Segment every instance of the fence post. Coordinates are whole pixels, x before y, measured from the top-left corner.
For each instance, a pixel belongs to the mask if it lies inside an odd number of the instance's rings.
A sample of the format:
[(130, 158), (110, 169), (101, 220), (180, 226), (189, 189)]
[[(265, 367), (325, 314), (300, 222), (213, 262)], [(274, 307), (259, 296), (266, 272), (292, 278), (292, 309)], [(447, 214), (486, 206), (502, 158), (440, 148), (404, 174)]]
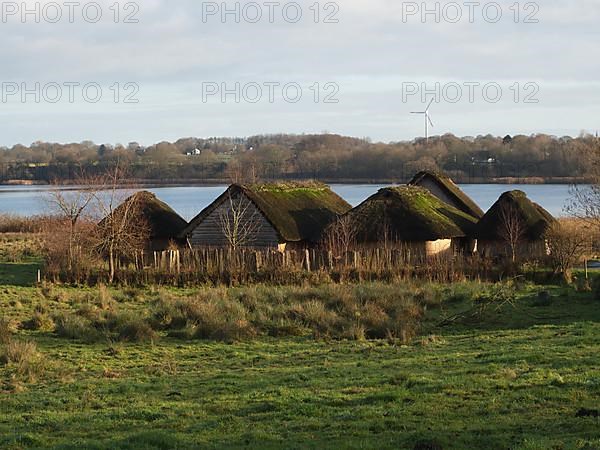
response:
[(260, 271), (262, 261), (261, 260), (261, 253), (257, 251), (255, 253), (255, 265), (257, 273), (259, 271)]

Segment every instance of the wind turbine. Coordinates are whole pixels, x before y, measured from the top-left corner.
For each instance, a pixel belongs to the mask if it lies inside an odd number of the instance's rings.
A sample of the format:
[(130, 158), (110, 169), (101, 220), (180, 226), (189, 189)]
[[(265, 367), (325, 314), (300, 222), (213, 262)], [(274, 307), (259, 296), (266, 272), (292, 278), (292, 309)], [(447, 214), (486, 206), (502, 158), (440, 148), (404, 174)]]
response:
[(425, 134), (426, 142), (428, 145), (429, 135), (429, 125), (434, 128), (434, 125), (430, 117), (429, 110), (434, 100), (435, 99), (431, 99), (431, 100), (427, 107), (424, 111), (415, 112), (411, 112), (411, 114), (422, 114), (424, 115), (425, 123)]

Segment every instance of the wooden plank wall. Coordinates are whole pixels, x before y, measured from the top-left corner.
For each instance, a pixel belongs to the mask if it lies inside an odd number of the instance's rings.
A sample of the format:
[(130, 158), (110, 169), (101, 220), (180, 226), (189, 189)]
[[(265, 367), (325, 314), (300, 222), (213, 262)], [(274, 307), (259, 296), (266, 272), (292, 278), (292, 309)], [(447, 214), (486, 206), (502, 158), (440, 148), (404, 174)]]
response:
[[(228, 243), (223, 230), (222, 221), (222, 217), (227, 214), (231, 206), (228, 199), (215, 208), (193, 231), (189, 237), (189, 241), (192, 247), (196, 248), (201, 247), (227, 247)], [(254, 230), (251, 245), (254, 247), (277, 248), (279, 241), (278, 233), (251, 201), (244, 195), (244, 202), (249, 202), (245, 206), (245, 213), (242, 220), (246, 223), (252, 222), (251, 228)], [(239, 196), (235, 196), (231, 198), (235, 205), (239, 200)]]

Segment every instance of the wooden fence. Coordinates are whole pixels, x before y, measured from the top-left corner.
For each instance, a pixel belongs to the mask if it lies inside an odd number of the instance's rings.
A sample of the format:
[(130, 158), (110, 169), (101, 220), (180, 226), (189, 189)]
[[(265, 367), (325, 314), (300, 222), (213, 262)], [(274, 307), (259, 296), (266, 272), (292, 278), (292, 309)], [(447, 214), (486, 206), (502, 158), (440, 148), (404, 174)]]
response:
[[(161, 270), (176, 273), (191, 271), (200, 272), (227, 272), (234, 270), (253, 272), (280, 270), (300, 270), (310, 272), (344, 270), (357, 270), (376, 271), (387, 270), (404, 264), (424, 264), (433, 261), (435, 257), (422, 257), (418, 255), (412, 255), (406, 251), (396, 249), (392, 250), (376, 249), (346, 252), (342, 255), (337, 255), (330, 251), (319, 250), (289, 251), (282, 252), (274, 250), (249, 250), (245, 249), (234, 251), (223, 249), (205, 249), (201, 250), (176, 250), (138, 254), (138, 269), (144, 269)], [(446, 262), (449, 257), (442, 257)]]
[(336, 281), (355, 280), (381, 280), (417, 278), (434, 281), (454, 281), (466, 278), (486, 277), (491, 266), (475, 257), (465, 257), (453, 255), (425, 256), (413, 252), (409, 249), (380, 249), (374, 248), (337, 254), (330, 251), (316, 249), (296, 251), (257, 250), (243, 249), (235, 251), (224, 249), (212, 249), (176, 250), (160, 252), (140, 252), (133, 261), (120, 263), (117, 278), (122, 282), (190, 284), (194, 283), (269, 282), (280, 283), (293, 282), (320, 277)]

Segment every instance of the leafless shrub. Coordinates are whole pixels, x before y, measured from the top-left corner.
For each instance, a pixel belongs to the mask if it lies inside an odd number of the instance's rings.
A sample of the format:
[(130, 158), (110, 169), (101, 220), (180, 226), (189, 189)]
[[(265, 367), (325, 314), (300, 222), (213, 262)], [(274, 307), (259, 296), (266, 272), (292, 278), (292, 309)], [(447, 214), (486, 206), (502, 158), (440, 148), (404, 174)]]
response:
[(83, 281), (87, 278), (87, 274), (101, 263), (95, 250), (96, 241), (95, 237), (96, 225), (87, 219), (78, 221), (71, 237), (70, 225), (63, 220), (57, 227), (56, 223), (44, 223), (43, 240), (43, 253), (45, 257), (46, 266), (44, 271), (50, 279), (66, 278), (70, 281), (77, 282)]
[(48, 195), (48, 202), (51, 210), (54, 215), (62, 220), (66, 226), (62, 229), (66, 235), (67, 265), (68, 270), (72, 271), (73, 265), (77, 263), (76, 258), (80, 253), (78, 244), (86, 230), (78, 227), (79, 221), (89, 216), (89, 210), (92, 203), (97, 197), (98, 192), (102, 189), (103, 181), (101, 177), (94, 177), (86, 176), (85, 172), (81, 168), (81, 172), (75, 181), (78, 188), (74, 190), (66, 190), (58, 188), (52, 189)]
[(589, 185), (579, 186), (575, 185), (572, 189), (572, 199), (566, 210), (570, 215), (586, 222), (596, 233), (600, 233), (600, 142), (596, 139), (595, 143), (585, 154), (587, 160), (584, 166), (587, 170), (586, 177), (589, 181)]
[(550, 261), (556, 274), (562, 276), (564, 280), (570, 283), (572, 280), (572, 268), (589, 253), (591, 244), (589, 237), (589, 227), (576, 220), (564, 220), (554, 224), (548, 231), (546, 236), (550, 252)]
[(331, 225), (327, 229), (323, 238), (324, 244), (327, 250), (332, 252), (337, 256), (346, 255), (351, 249), (355, 248), (357, 239), (357, 229), (353, 219), (350, 215), (344, 215), (337, 220)]

